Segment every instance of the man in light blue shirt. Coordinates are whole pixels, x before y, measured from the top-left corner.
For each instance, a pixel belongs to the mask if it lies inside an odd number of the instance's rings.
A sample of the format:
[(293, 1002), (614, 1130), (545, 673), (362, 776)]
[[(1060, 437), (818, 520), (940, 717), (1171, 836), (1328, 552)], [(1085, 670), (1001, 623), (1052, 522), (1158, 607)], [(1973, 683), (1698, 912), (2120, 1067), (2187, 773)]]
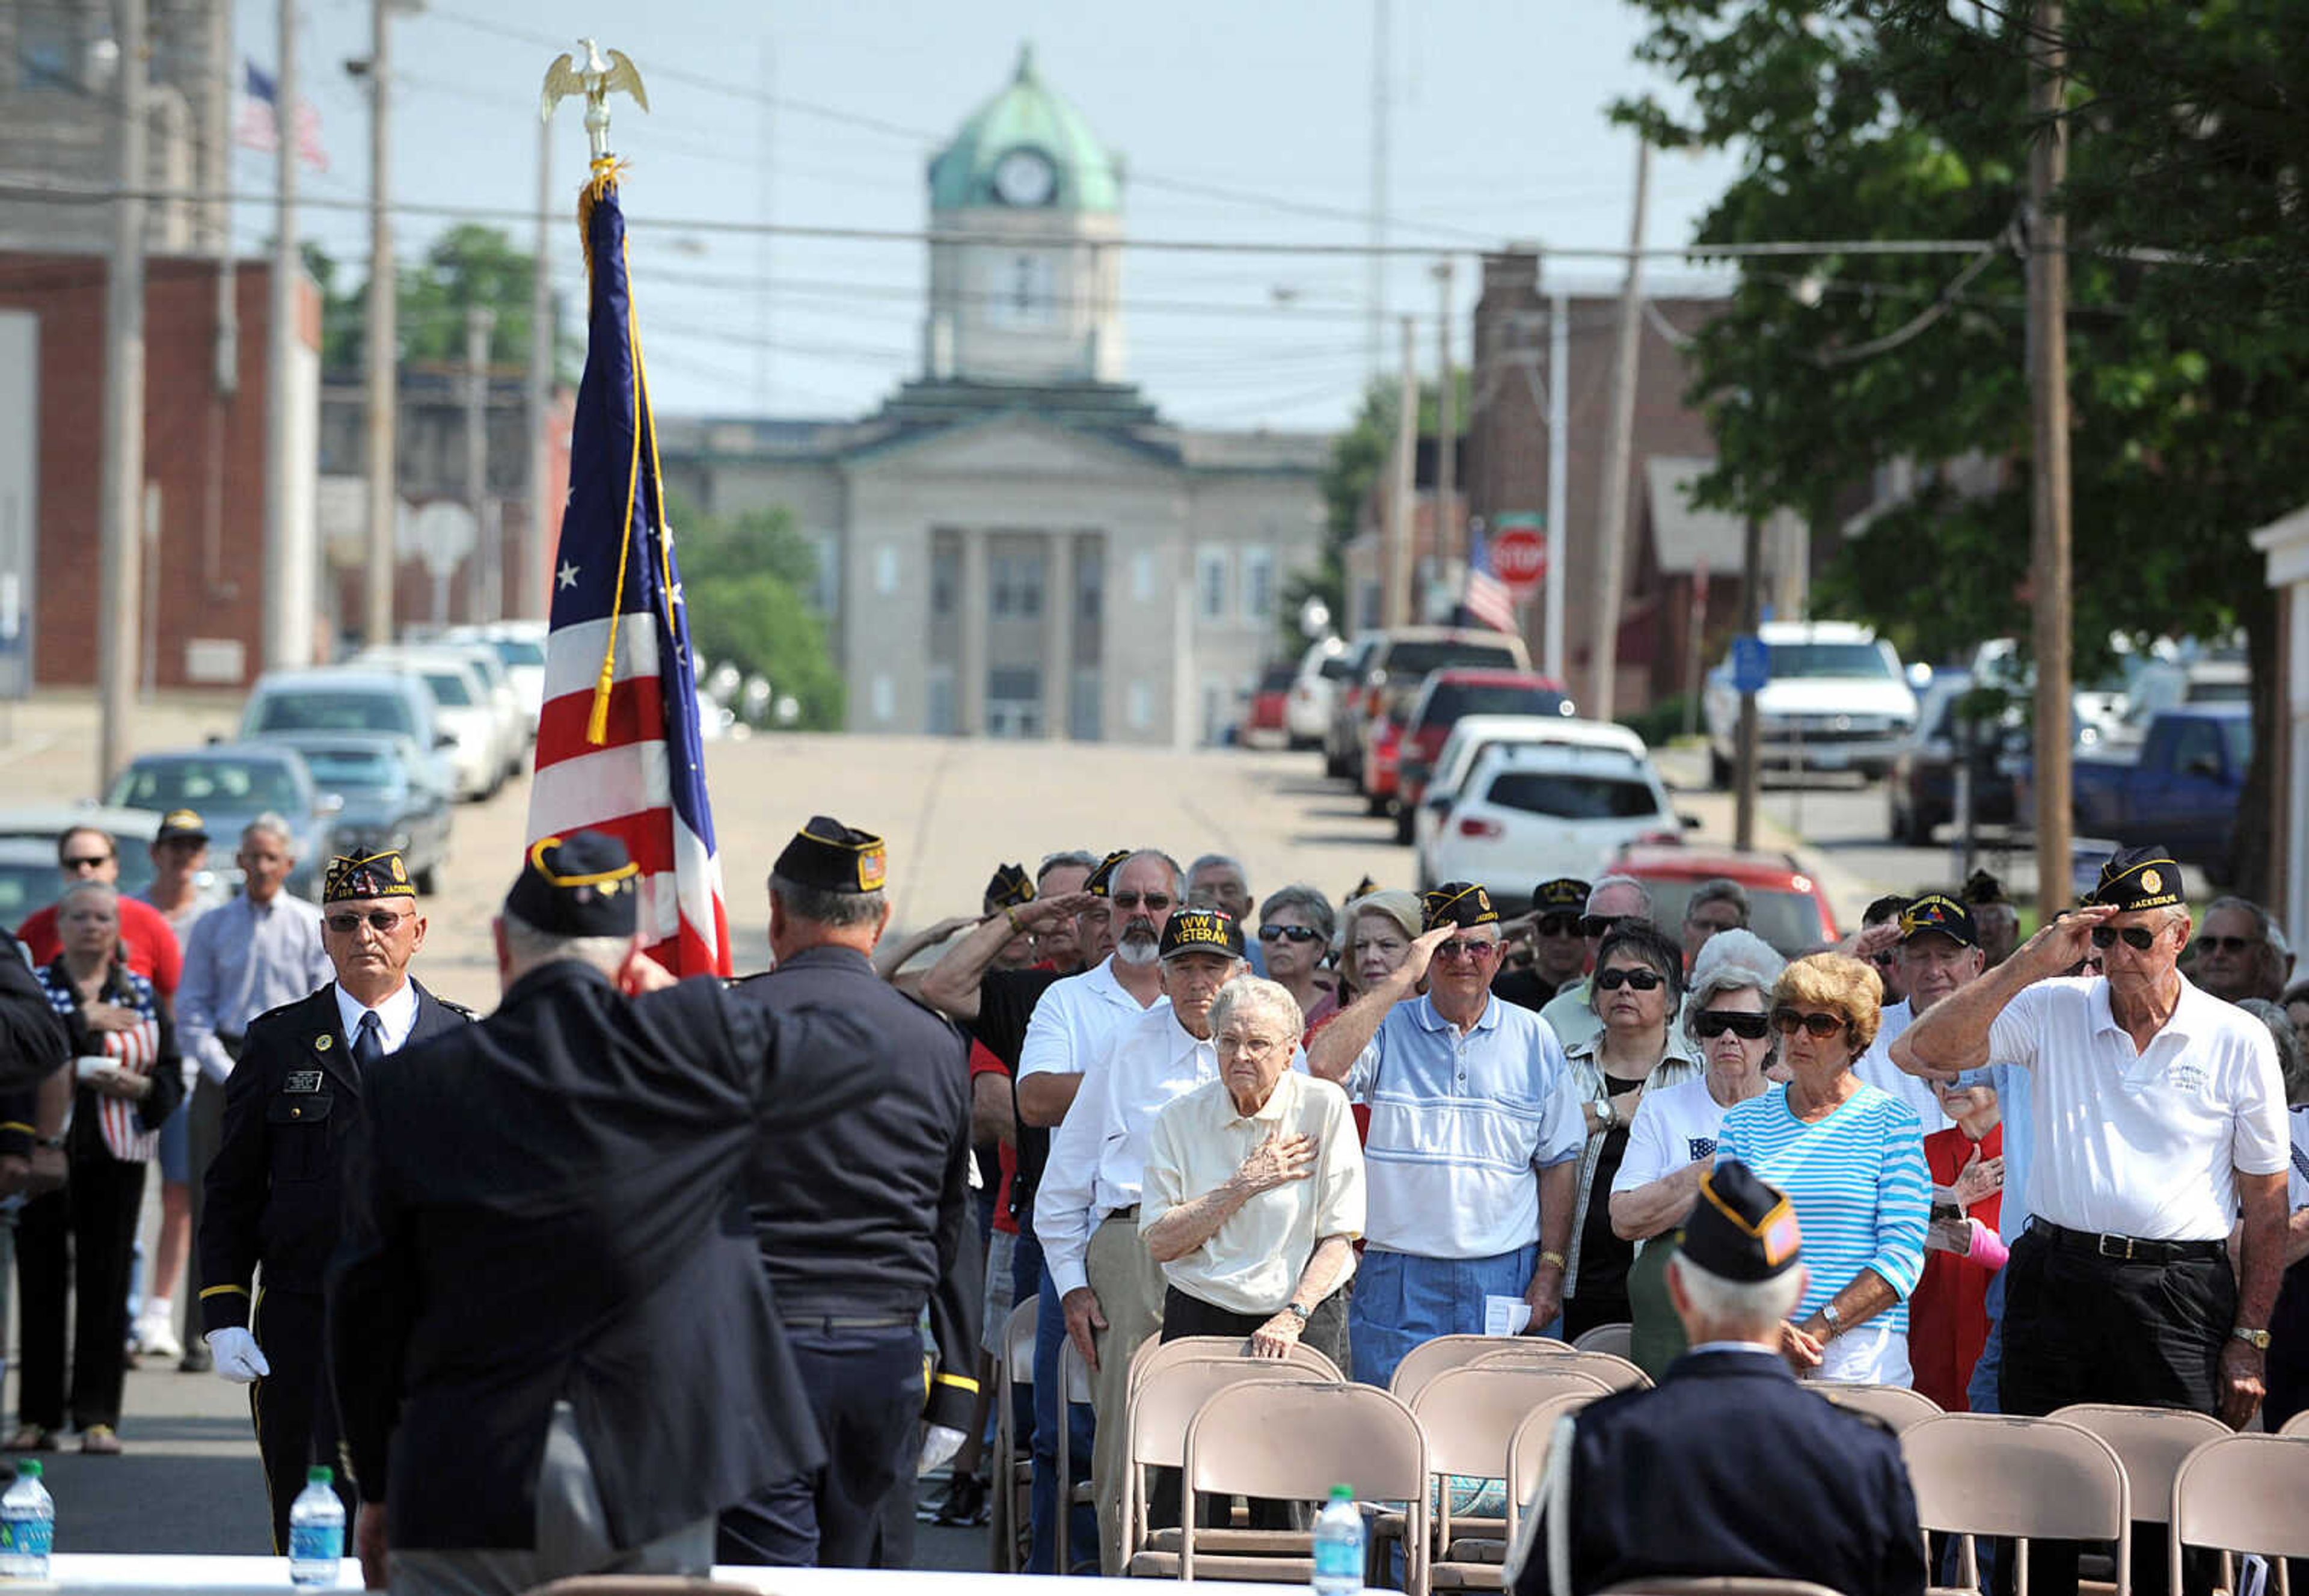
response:
[[(1424, 896), (1425, 930), (1399, 969), (1327, 1025), (1309, 1048), (1310, 1068), (1368, 1104), (1366, 1249), (1349, 1318), (1355, 1379), (1384, 1386), (1409, 1349), (1439, 1334), (1482, 1332), (1489, 1298), (1521, 1299), (1535, 1334), (1558, 1315), (1586, 1128), (1578, 1090), (1554, 1032), (1535, 1014), (1491, 996), (1500, 949), (1497, 912), (1482, 887), (1451, 882)], [(1431, 977), (1426, 997), (1413, 996), (1423, 976)]]

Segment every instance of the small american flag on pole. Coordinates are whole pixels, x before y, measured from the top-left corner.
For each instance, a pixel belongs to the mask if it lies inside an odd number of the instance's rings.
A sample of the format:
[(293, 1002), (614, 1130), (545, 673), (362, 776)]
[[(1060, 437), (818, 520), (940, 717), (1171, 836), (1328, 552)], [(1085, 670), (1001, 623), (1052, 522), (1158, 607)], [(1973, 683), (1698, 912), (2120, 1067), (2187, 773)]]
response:
[(1509, 632), (1517, 630), (1512, 598), (1507, 587), (1492, 572), (1485, 533), (1479, 528), (1469, 529), (1469, 550), (1460, 606), (1472, 620), (1496, 631)]
[(731, 974), (727, 915), (703, 765), (694, 662), (671, 529), (666, 525), (644, 365), (629, 297), (625, 225), (617, 199), (615, 167), (599, 162), (581, 205), (590, 282), (589, 345), (572, 426), (570, 482), (555, 565), (544, 693), (528, 823), (528, 842), (590, 828), (619, 837), (640, 869), (641, 932), (651, 955), (676, 975)]
[[(278, 96), (275, 80), (251, 62), (244, 60), (245, 80), (235, 131), (235, 142), (246, 148), (265, 152), (276, 152), (280, 143), (277, 116)], [(311, 103), (299, 97), (295, 117), (298, 158), (307, 165), (325, 173), (331, 165), (322, 140), (318, 112)]]

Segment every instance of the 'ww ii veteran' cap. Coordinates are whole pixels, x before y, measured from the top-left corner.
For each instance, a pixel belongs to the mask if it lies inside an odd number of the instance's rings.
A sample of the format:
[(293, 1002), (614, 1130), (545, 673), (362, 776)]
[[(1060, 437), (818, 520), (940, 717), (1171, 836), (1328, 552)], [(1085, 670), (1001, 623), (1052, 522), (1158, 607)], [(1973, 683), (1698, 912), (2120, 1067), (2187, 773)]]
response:
[(1111, 896), (1115, 874), (1131, 855), (1131, 850), (1120, 849), (1108, 854), (1086, 880), (1084, 889), (1094, 897), (1106, 898)]
[(2179, 906), (2183, 904), (2181, 872), (2167, 850), (2161, 846), (2152, 846), (2120, 850), (2103, 864), (2097, 885), (2088, 902), (2127, 912)]
[(1979, 941), (1976, 927), (1970, 911), (1963, 905), (1943, 893), (1928, 893), (1911, 901), (1899, 916), (1900, 941), (1904, 943), (1925, 934), (1937, 933), (1949, 938), (1962, 947), (1978, 947)]
[(1172, 914), (1159, 941), (1159, 956), (1165, 960), (1175, 954), (1192, 952), (1215, 953), (1239, 959), (1245, 956), (1245, 940), (1239, 922), (1226, 912), (1207, 908), (1181, 908)]
[(984, 892), (983, 902), (989, 910), (1018, 906), (1032, 902), (1036, 896), (1033, 883), (1022, 863), (1004, 863), (995, 871)]
[(1557, 878), (1540, 883), (1533, 891), (1533, 909), (1539, 914), (1583, 914), (1591, 890), (1590, 882), (1575, 878)]
[(339, 856), (331, 859), (324, 874), (323, 904), (418, 895), (401, 853), (389, 850), (359, 858)]
[(1701, 1179), (1699, 1197), (1682, 1233), (1682, 1255), (1708, 1273), (1728, 1280), (1752, 1282), (1777, 1277), (1802, 1257), (1798, 1221), (1787, 1197), (1758, 1177), (1744, 1163), (1735, 1160), (1717, 1166)]
[(591, 830), (542, 838), (529, 848), (523, 869), (504, 900), (506, 912), (527, 925), (551, 935), (569, 937), (622, 937), (633, 934), (638, 924), (638, 870), (620, 840)]
[(1500, 916), (1485, 889), (1476, 884), (1457, 881), (1442, 884), (1421, 896), (1423, 928), (1431, 931), (1446, 924), (1466, 927), (1499, 923)]
[(882, 837), (847, 827), (827, 816), (814, 816), (789, 843), (773, 865), (773, 875), (799, 886), (838, 893), (860, 894), (882, 890), (886, 878), (886, 848)]
[(197, 812), (190, 809), (177, 809), (168, 812), (162, 820), (154, 837), (155, 844), (165, 844), (183, 840), (208, 842), (211, 835)]

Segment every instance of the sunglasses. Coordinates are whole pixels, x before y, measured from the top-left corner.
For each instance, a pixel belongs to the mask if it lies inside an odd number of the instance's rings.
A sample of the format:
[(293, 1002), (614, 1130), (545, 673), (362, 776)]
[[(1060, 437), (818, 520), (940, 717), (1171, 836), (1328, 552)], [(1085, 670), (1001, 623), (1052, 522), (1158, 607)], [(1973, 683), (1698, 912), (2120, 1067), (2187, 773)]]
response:
[(2243, 953), (2260, 946), (2258, 940), (2240, 937), (2204, 935), (2197, 939), (2197, 949), (2201, 953), (2218, 952), (2230, 954)]
[(1589, 914), (1583, 915), (1578, 924), (1583, 936), (1594, 939), (1599, 939), (1607, 935), (1629, 916), (1618, 915), (1606, 916)]
[(1849, 1023), (1842, 1015), (1821, 1012), (1805, 1012), (1784, 1006), (1775, 1010), (1770, 1017), (1772, 1026), (1784, 1036), (1793, 1036), (1801, 1029), (1815, 1039), (1828, 1039), (1845, 1030)]
[(82, 856), (67, 857), (61, 862), (65, 870), (92, 870), (101, 868), (111, 862), (111, 854), (97, 856)]
[(1758, 1013), (1718, 1011), (1703, 1011), (1692, 1020), (1694, 1033), (1703, 1039), (1714, 1039), (1729, 1032), (1743, 1039), (1757, 1040), (1767, 1037), (1772, 1017)]
[(1128, 912), (1143, 906), (1151, 912), (1159, 913), (1171, 907), (1175, 900), (1169, 894), (1157, 893), (1117, 892), (1112, 894), (1110, 900), (1114, 906)]
[(1435, 950), (1436, 957), (1455, 959), (1466, 959), (1479, 961), (1496, 956), (1500, 946), (1494, 941), (1453, 939), (1440, 944)]
[(1615, 991), (1624, 986), (1639, 992), (1650, 992), (1664, 985), (1664, 978), (1656, 971), (1647, 968), (1630, 968), (1613, 967), (1597, 972), (1594, 978), (1596, 986), (1602, 991)]
[(413, 917), (385, 910), (375, 910), (365, 913), (337, 912), (324, 916), (324, 924), (329, 931), (338, 935), (349, 935), (358, 932), (365, 923), (368, 928), (382, 933), (389, 933), (405, 919)]
[(2145, 952), (2154, 946), (2158, 932), (2148, 928), (2137, 926), (2119, 928), (2097, 925), (2090, 932), (2090, 940), (2096, 949), (2106, 950), (2112, 947), (2121, 936), (2128, 947)]
[(1310, 926), (1261, 924), (1257, 933), (1260, 941), (1266, 942), (1286, 941), (1295, 944), (1308, 943), (1321, 940), (1321, 933)]
[(1583, 916), (1576, 914), (1551, 914), (1541, 916), (1535, 923), (1535, 932), (1540, 935), (1570, 937), (1583, 934)]

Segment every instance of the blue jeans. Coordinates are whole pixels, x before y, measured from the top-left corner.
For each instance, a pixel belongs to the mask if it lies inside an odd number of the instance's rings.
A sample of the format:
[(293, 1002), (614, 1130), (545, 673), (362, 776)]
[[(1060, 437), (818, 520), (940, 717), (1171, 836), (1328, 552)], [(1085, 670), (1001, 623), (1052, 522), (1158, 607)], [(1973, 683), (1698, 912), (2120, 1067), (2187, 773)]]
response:
[(2000, 1396), (2004, 1285), (2002, 1271), (1991, 1277), (1985, 1292), (1985, 1305), (1988, 1319), (1988, 1330), (1984, 1348), (1972, 1374), (1966, 1394), (1971, 1412), (1997, 1414), (2002, 1411)]
[(1479, 1259), (1433, 1259), (1369, 1248), (1360, 1264), (1349, 1308), (1350, 1346), (1354, 1380), (1387, 1387), (1399, 1361), (1414, 1346), (1440, 1335), (1480, 1333), (1483, 1329), (1485, 1297), (1504, 1296), (1522, 1299), (1536, 1264), (1536, 1242), (1506, 1253)]
[[(1056, 1518), (1061, 1497), (1057, 1471), (1057, 1431), (1059, 1394), (1059, 1355), (1067, 1331), (1056, 1286), (1042, 1262), (1040, 1245), (1022, 1232), (1017, 1253), (1022, 1266), (1031, 1258), (1039, 1292), (1033, 1386), (1033, 1475), (1031, 1502), (1032, 1535), (1027, 1573), (1047, 1574), (1063, 1572), (1055, 1566)], [(1088, 1479), (1094, 1439), (1093, 1411), (1087, 1404), (1068, 1404), (1070, 1460), (1077, 1479)], [(1075, 1509), (1069, 1523), (1069, 1558), (1097, 1561), (1098, 1532), (1094, 1508), (1086, 1503)]]

